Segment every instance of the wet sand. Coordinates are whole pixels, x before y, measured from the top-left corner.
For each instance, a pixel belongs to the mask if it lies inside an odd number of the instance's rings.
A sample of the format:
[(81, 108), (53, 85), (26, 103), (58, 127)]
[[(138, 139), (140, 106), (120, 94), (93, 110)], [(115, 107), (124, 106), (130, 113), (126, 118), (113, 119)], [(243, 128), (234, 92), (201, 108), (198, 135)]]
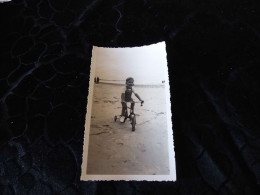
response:
[(94, 93), (91, 117), (91, 122), (89, 140), (89, 144), (87, 170), (87, 174), (92, 174), (97, 175), (101, 174), (114, 175), (121, 175), (125, 174), (130, 175), (162, 175), (169, 174), (169, 164), (166, 117), (165, 90), (164, 88), (146, 88), (136, 87), (135, 90), (145, 102), (142, 108), (139, 103), (135, 105), (136, 121), (137, 119), (136, 129), (133, 133), (129, 119), (124, 123), (120, 123), (118, 119), (115, 123), (114, 120), (114, 116), (121, 114), (121, 101), (120, 97), (124, 87), (99, 83), (94, 85)]

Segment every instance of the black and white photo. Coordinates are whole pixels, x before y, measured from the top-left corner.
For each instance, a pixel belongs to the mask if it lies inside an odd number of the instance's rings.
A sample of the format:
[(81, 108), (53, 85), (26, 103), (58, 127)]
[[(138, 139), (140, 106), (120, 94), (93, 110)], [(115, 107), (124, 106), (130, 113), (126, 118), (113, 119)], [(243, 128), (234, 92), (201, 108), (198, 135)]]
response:
[(172, 121), (168, 73), (165, 44), (163, 41), (159, 43), (147, 46), (127, 48), (111, 48), (93, 47), (90, 79), (85, 131), (84, 147), (81, 180), (136, 180), (159, 181), (172, 181), (176, 180), (175, 166), (175, 159), (173, 143)]

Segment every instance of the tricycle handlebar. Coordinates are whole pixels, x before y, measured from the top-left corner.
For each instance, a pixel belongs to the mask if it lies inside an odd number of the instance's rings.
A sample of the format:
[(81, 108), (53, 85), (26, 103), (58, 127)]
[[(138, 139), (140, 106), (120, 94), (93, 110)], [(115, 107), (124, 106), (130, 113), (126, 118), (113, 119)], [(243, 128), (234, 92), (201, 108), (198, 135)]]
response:
[(144, 101), (137, 101), (139, 102), (135, 101), (135, 103), (141, 103), (141, 106), (143, 106)]

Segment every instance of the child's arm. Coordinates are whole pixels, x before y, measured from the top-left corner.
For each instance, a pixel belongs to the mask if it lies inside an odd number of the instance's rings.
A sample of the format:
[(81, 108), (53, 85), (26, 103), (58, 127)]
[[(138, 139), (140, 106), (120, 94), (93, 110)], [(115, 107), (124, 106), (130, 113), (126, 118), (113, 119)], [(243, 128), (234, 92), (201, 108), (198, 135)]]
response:
[(121, 97), (121, 102), (124, 102), (125, 100), (125, 92), (126, 91), (122, 90)]
[(139, 100), (139, 101), (144, 102), (141, 98), (137, 93), (135, 93), (134, 89), (133, 92), (135, 95)]

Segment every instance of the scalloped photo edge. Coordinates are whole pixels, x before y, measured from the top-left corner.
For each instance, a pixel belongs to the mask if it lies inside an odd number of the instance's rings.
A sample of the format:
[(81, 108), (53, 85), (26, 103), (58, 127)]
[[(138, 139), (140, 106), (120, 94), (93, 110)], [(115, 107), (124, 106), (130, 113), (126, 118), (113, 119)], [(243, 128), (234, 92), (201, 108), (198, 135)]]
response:
[[(167, 62), (166, 46), (165, 42), (162, 42), (154, 44), (140, 47), (122, 48), (106, 48), (93, 46), (91, 64), (88, 99), (83, 148), (81, 172), (81, 180), (90, 181), (176, 181), (176, 171), (171, 107), (169, 78)], [(130, 91), (130, 100), (125, 98), (127, 91)], [(128, 78), (132, 78), (134, 83), (128, 83)]]

